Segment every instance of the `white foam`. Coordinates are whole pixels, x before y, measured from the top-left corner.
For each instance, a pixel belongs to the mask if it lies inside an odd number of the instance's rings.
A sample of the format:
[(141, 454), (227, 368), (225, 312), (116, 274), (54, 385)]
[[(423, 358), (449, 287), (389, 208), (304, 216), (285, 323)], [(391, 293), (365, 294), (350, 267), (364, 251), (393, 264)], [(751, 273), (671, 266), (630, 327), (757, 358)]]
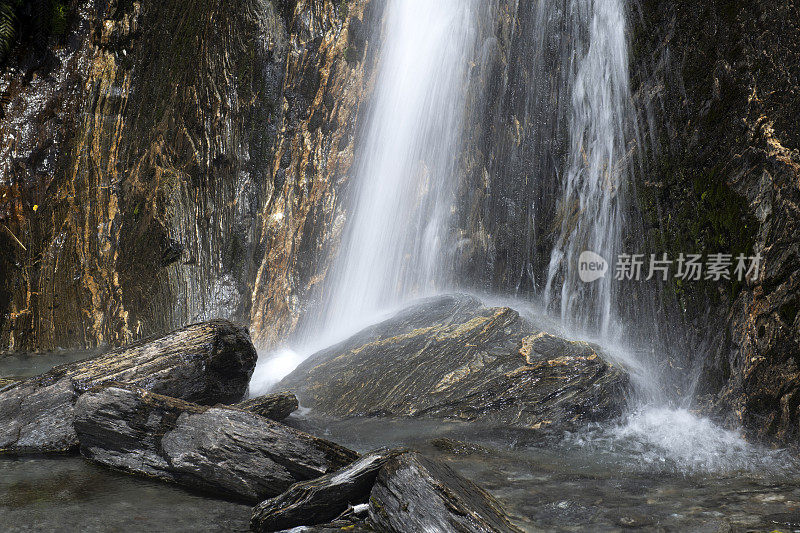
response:
[(686, 409), (649, 406), (642, 408), (632, 413), (620, 424), (603, 428), (595, 426), (577, 434), (568, 436), (568, 440), (598, 452), (611, 454), (618, 460), (635, 470), (654, 471), (664, 470), (687, 474), (707, 473), (724, 474), (739, 472), (762, 473), (780, 473), (794, 470), (797, 465), (788, 453), (780, 450), (772, 450), (747, 442), (739, 433), (720, 427), (709, 419), (697, 415)]
[(266, 393), (281, 380), (295, 369), (305, 358), (306, 356), (287, 348), (279, 351), (265, 354), (259, 354), (257, 365), (250, 382), (249, 393), (251, 397), (258, 396)]

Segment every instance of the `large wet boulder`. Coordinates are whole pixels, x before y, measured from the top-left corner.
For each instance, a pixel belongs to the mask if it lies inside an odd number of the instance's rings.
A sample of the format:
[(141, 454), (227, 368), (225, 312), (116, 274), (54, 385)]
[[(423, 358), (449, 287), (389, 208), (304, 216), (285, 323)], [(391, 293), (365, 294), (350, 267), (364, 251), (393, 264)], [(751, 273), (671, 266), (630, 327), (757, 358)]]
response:
[(224, 406), (207, 407), (160, 395), (127, 385), (105, 385), (84, 394), (76, 402), (74, 426), (80, 441), (81, 454), (92, 461), (120, 470), (256, 503), (283, 492), (296, 482), (312, 479), (340, 469), (358, 458), (358, 454), (343, 447), (249, 412)]
[(389, 533), (405, 533), (411, 531), (456, 531), (464, 533), (514, 532), (519, 533), (518, 529), (510, 523), (500, 505), (493, 497), (471, 482), (460, 476), (445, 464), (429, 459), (415, 452), (409, 452), (391, 459), (380, 472), (370, 495), (369, 520), (376, 530)]
[(349, 466), (338, 471), (309, 481), (297, 483), (279, 496), (265, 501), (255, 507), (251, 521), (251, 530), (264, 533), (301, 526), (311, 526), (329, 522), (339, 517), (349, 509), (367, 502), (379, 471), (388, 461), (403, 452), (399, 450), (391, 451), (379, 450), (364, 456)]
[(366, 329), (347, 340), (313, 355), (280, 383), (278, 387), (295, 391), (302, 405), (333, 416), (422, 416), (459, 419), (535, 428), (573, 425), (606, 419), (619, 415), (624, 405), (629, 379), (624, 369), (610, 360), (596, 345), (568, 340), (540, 331), (516, 311), (506, 307), (488, 307), (470, 296), (450, 295), (421, 300), (392, 318)]
[(78, 442), (72, 425), (74, 404), (79, 395), (96, 386), (108, 382), (124, 382), (158, 393), (202, 404), (232, 403), (241, 400), (246, 391), (258, 357), (247, 330), (222, 319), (188, 326), (157, 339), (143, 341), (97, 357), (56, 367), (44, 374), (14, 383), (0, 391), (0, 453), (37, 453), (66, 452), (76, 448)]

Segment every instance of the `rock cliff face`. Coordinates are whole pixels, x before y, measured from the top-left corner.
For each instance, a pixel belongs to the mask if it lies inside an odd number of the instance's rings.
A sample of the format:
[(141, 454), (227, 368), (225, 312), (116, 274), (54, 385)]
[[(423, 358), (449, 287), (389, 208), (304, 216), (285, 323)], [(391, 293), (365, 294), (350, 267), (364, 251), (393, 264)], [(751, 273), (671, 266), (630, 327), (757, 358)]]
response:
[(269, 200), (265, 203), (260, 221), (259, 266), (252, 293), (252, 330), (257, 341), (267, 345), (278, 342), (295, 329), (304, 309), (314, 300), (337, 248), (346, 216), (346, 203), (354, 158), (355, 135), (371, 90), (381, 31), (382, 0), (355, 0), (344, 2), (301, 0), (296, 5), (282, 99), (280, 132), (271, 168), (275, 189)]
[(800, 294), (800, 120), (795, 110), (800, 108), (800, 6), (795, 2), (663, 2), (656, 0), (642, 2), (634, 32), (633, 82), (647, 135), (637, 206), (646, 221), (645, 239), (654, 251), (762, 254), (764, 269), (756, 279), (727, 283), (672, 285), (665, 295), (667, 301), (677, 303), (690, 335), (707, 340), (699, 389), (714, 411), (745, 425), (757, 437), (787, 441), (798, 435), (800, 395), (800, 318), (797, 313)]
[(168, 6), (149, 1), (76, 1), (68, 32), (44, 54), (18, 47), (12, 54), (0, 82), (11, 98), (0, 132), (5, 140), (0, 171), (1, 272), (0, 329), (3, 347), (24, 350), (69, 346), (117, 345), (215, 315), (253, 322), (254, 338), (269, 344), (293, 328), (310, 292), (323, 277), (329, 251), (334, 250), (344, 218), (340, 198), (345, 197), (357, 119), (368, 94), (375, 48), (370, 30), (381, 15), (382, 1), (273, 0), (207, 1)]
[(249, 307), (249, 281), (255, 277), (252, 255), (258, 232), (257, 215), (273, 188), (267, 162), (274, 147), (280, 114), (279, 96), (288, 41), (284, 18), (272, 3), (258, 0), (165, 3), (145, 1), (88, 0), (74, 3), (67, 34), (44, 53), (17, 47), (0, 79), (11, 98), (0, 131), (3, 142), (0, 157), (2, 287), (0, 328), (3, 346), (18, 349), (119, 344), (208, 316), (244, 317)]

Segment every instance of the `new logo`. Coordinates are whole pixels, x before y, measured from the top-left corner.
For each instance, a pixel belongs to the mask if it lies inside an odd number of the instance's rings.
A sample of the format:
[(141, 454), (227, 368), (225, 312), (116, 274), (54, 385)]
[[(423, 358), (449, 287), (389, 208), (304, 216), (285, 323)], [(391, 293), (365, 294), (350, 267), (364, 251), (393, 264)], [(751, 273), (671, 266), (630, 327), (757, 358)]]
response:
[(596, 253), (591, 251), (585, 251), (580, 254), (578, 262), (579, 274), (579, 278), (586, 283), (590, 283), (604, 277), (609, 268), (607, 262), (603, 257)]

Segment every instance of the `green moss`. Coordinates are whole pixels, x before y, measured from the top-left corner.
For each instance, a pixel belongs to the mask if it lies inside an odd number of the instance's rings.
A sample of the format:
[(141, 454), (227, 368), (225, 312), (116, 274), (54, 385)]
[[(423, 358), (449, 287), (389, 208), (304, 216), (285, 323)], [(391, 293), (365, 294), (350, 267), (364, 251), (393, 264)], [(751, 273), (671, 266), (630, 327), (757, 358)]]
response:
[(345, 59), (349, 65), (355, 64), (360, 60), (361, 56), (359, 52), (356, 48), (352, 46), (348, 46), (345, 50)]
[[(723, 166), (719, 165), (708, 168), (699, 168), (689, 159), (663, 155), (656, 165), (660, 177), (660, 187), (644, 187), (639, 194), (639, 205), (654, 230), (648, 234), (650, 246), (658, 253), (666, 252), (673, 260), (681, 254), (702, 253), (706, 258), (710, 254), (720, 253), (731, 254), (734, 258), (740, 254), (752, 255), (758, 223), (749, 212), (747, 201), (728, 186)], [(669, 283), (668, 290), (685, 310), (704, 300), (717, 305), (727, 293), (731, 303), (743, 286), (731, 272), (731, 281), (685, 281), (675, 278)]]
[(63, 3), (57, 0), (50, 0), (50, 31), (53, 35), (60, 36), (66, 33), (68, 12), (67, 6)]

